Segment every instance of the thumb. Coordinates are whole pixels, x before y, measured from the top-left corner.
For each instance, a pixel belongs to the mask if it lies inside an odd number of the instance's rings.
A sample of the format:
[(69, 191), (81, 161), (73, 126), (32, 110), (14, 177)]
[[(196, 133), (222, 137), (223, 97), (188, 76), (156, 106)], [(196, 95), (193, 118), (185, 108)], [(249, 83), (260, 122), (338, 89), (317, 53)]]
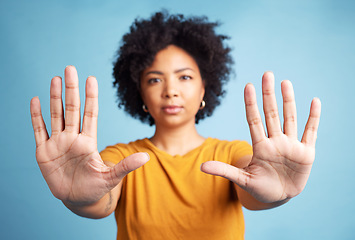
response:
[(246, 188), (249, 177), (249, 174), (243, 170), (226, 163), (221, 162), (217, 161), (208, 161), (204, 163), (202, 163), (200, 168), (202, 172), (213, 175), (223, 177), (233, 182), (239, 186), (244, 189)]
[(149, 161), (150, 157), (148, 153), (144, 152), (138, 152), (140, 153), (135, 153), (127, 157), (111, 168), (110, 173), (111, 181), (113, 185), (114, 186), (115, 186), (129, 173), (137, 169), (142, 166)]

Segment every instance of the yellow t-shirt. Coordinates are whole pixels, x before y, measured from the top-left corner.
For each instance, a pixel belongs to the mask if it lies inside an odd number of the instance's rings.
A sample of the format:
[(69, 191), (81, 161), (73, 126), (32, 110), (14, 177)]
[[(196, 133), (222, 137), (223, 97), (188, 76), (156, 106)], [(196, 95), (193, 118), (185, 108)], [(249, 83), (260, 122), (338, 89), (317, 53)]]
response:
[(252, 147), (245, 141), (223, 141), (208, 137), (202, 145), (182, 156), (178, 155), (172, 156), (153, 145), (148, 138), (125, 144), (118, 144), (108, 147), (100, 153), (103, 160), (117, 163), (124, 158), (136, 152), (147, 152), (150, 156), (150, 161), (140, 168), (130, 173), (124, 178), (121, 196), (115, 214), (118, 230), (117, 239), (152, 239), (156, 240), (163, 239), (182, 239), (186, 240), (207, 239), (244, 239), (244, 219), (241, 205), (238, 199), (232, 183), (224, 178), (207, 174), (200, 171), (200, 166), (204, 161), (215, 160), (230, 164), (243, 156), (252, 154)]

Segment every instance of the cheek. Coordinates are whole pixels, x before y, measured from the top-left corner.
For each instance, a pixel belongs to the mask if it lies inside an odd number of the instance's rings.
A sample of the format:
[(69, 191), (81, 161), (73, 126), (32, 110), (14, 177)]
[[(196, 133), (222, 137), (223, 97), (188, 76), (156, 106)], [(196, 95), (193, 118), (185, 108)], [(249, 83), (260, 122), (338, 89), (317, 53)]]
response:
[(189, 102), (191, 103), (191, 107), (195, 108), (199, 108), (202, 100), (203, 100), (204, 94), (204, 89), (199, 88), (195, 89), (197, 88), (193, 89), (189, 90), (191, 91), (186, 92), (186, 94), (189, 94)]
[(148, 107), (152, 108), (159, 103), (160, 96), (157, 92), (153, 91), (146, 91), (145, 94), (142, 94), (142, 98), (144, 102)]

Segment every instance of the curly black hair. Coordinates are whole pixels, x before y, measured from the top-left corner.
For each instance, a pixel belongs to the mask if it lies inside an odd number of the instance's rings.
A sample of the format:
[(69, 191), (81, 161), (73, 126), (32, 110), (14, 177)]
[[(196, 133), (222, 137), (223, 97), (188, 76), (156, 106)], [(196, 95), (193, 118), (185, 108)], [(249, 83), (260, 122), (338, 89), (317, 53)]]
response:
[(229, 78), (233, 61), (230, 55), (231, 49), (222, 42), (230, 37), (216, 34), (215, 28), (220, 25), (218, 22), (208, 22), (208, 17), (185, 17), (181, 14), (173, 15), (169, 15), (166, 10), (152, 15), (150, 19), (136, 19), (130, 28), (130, 32), (124, 35), (122, 41), (121, 45), (117, 53), (117, 60), (114, 62), (113, 75), (115, 79), (112, 86), (117, 87), (118, 106), (122, 108), (133, 117), (139, 119), (144, 122), (154, 125), (154, 119), (147, 113), (142, 110), (143, 101), (140, 94), (140, 76), (143, 71), (153, 63), (156, 53), (170, 45), (174, 45), (183, 49), (191, 55), (197, 63), (202, 77), (205, 83), (205, 94), (204, 99), (206, 106), (196, 114), (196, 123), (207, 116), (211, 116), (214, 110), (220, 103), (221, 98), (225, 92), (223, 87)]

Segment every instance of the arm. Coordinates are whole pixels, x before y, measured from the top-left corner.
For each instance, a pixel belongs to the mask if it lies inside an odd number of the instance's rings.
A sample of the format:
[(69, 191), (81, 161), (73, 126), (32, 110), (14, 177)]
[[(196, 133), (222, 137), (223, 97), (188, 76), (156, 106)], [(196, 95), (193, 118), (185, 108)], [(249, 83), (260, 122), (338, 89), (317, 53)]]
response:
[[(290, 200), (288, 199), (287, 199), (280, 201), (270, 203), (266, 203), (259, 201), (256, 199), (249, 193), (234, 183), (234, 186), (238, 196), (238, 198), (242, 205), (246, 208), (250, 210), (264, 210), (274, 208), (282, 205), (288, 202)], [(234, 166), (238, 168), (242, 169), (248, 166), (250, 163), (252, 159), (252, 155), (248, 155), (243, 157), (236, 162)]]
[(73, 204), (66, 202), (63, 201), (63, 204), (70, 210), (74, 213), (82, 217), (90, 218), (95, 219), (100, 219), (109, 216), (115, 209), (117, 205), (118, 199), (118, 193), (119, 185), (113, 189), (103, 196), (100, 200), (95, 203), (87, 205), (79, 205)]
[(292, 85), (290, 81), (283, 81), (281, 85), (283, 100), (284, 126), (282, 131), (278, 113), (276, 99), (274, 91), (274, 75), (270, 72), (266, 72), (263, 77), (262, 87), (263, 93), (263, 103), (267, 133), (267, 136), (264, 129), (256, 101), (256, 96), (254, 87), (249, 83), (245, 88), (245, 101), (247, 120), (249, 125), (253, 147), (253, 154), (250, 161), (246, 158), (240, 161), (241, 166), (233, 166), (220, 162), (210, 161), (205, 163), (201, 166), (201, 170), (207, 173), (227, 178), (238, 185), (237, 190), (239, 196), (244, 206), (250, 209), (265, 209), (275, 207), (281, 205), (301, 193), (305, 186), (309, 176), (315, 156), (315, 145), (320, 117), (321, 107), (320, 101), (316, 98), (312, 100), (308, 121), (301, 141), (298, 141), (297, 134), (296, 107)]
[[(103, 218), (108, 216), (116, 209), (119, 198), (120, 198), (122, 186), (122, 180), (119, 184), (110, 191), (103, 196), (100, 200), (92, 204), (87, 205), (83, 204), (75, 204), (63, 201), (63, 204), (74, 213), (82, 217), (97, 219)], [(114, 164), (111, 162), (105, 162), (106, 165), (110, 167), (114, 167)]]
[(31, 117), (36, 143), (36, 159), (43, 176), (54, 196), (59, 199), (71, 210), (81, 216), (96, 218), (107, 216), (114, 210), (119, 197), (122, 179), (130, 172), (144, 165), (150, 159), (147, 153), (136, 153), (129, 156), (116, 165), (105, 165), (97, 149), (97, 127), (98, 105), (98, 85), (95, 77), (89, 77), (86, 82), (86, 97), (82, 127), (80, 123), (80, 102), (77, 71), (72, 65), (65, 68), (65, 116), (63, 107), (62, 94), (62, 80), (59, 76), (52, 79), (50, 91), (50, 106), (52, 133), (50, 139), (42, 116), (40, 103), (37, 97), (32, 99), (30, 105)]

